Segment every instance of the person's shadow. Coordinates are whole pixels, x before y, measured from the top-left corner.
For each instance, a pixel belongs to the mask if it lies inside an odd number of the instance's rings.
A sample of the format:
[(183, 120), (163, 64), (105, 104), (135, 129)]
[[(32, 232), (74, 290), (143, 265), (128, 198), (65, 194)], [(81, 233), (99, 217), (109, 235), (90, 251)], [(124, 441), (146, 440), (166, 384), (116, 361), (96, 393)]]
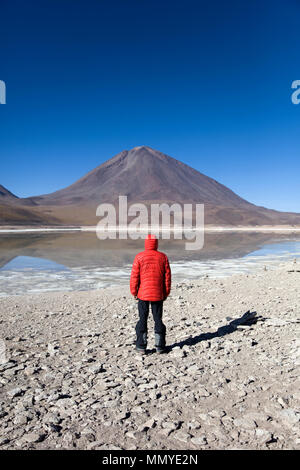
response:
[(210, 340), (216, 337), (221, 337), (232, 333), (241, 325), (252, 325), (256, 324), (258, 320), (264, 321), (263, 317), (257, 315), (257, 311), (250, 312), (250, 310), (245, 313), (238, 319), (232, 319), (229, 317), (225, 318), (230, 322), (223, 326), (219, 327), (217, 331), (213, 332), (203, 333), (194, 337), (190, 337), (185, 340), (175, 343), (166, 347), (166, 352), (170, 351), (177, 346), (181, 348), (186, 345), (189, 346), (193, 346), (197, 344), (202, 341)]

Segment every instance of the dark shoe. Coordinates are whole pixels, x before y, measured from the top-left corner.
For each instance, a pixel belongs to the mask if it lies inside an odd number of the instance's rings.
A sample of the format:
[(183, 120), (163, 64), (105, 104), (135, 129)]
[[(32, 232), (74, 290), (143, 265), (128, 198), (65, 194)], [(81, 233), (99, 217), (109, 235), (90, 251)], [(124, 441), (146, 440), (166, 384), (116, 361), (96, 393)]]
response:
[(141, 355), (146, 355), (146, 349), (138, 348), (136, 348), (136, 351)]
[(164, 348), (156, 347), (156, 351), (158, 354), (162, 354), (166, 352), (166, 348)]
[(165, 352), (166, 349), (165, 344), (165, 339), (164, 335), (157, 333), (155, 333), (155, 344), (156, 352), (160, 354)]

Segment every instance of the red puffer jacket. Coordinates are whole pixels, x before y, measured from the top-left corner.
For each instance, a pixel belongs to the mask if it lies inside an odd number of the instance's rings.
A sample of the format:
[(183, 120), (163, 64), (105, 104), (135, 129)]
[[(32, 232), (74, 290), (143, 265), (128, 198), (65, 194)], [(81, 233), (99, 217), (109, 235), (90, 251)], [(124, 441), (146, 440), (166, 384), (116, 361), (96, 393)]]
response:
[(168, 258), (164, 253), (157, 251), (158, 241), (155, 236), (149, 235), (145, 242), (145, 251), (144, 251), (136, 255), (133, 263), (130, 281), (130, 290), (132, 295), (137, 297), (142, 300), (153, 301), (163, 300), (170, 294), (171, 286), (171, 273)]

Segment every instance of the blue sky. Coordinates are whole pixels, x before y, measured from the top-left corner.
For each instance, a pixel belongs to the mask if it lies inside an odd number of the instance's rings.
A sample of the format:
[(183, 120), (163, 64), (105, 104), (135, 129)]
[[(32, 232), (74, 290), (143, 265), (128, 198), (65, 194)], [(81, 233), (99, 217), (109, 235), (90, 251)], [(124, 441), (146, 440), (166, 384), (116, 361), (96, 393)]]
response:
[(51, 192), (70, 184), (87, 172), (122, 150), (139, 145), (148, 145), (181, 160), (224, 184), (251, 202), (280, 210), (300, 211), (299, 158), (300, 106), (291, 103), (291, 82), (300, 78), (299, 42), (300, 36), (300, 3), (296, 0), (207, 1), (197, 0), (174, 1), (140, 0), (105, 1), (81, 0), (46, 0), (40, 1), (2, 0), (0, 8), (1, 20), (0, 41), (1, 45), (0, 77), (7, 85), (7, 105), (0, 105), (0, 142), (1, 164), (0, 183), (21, 197)]

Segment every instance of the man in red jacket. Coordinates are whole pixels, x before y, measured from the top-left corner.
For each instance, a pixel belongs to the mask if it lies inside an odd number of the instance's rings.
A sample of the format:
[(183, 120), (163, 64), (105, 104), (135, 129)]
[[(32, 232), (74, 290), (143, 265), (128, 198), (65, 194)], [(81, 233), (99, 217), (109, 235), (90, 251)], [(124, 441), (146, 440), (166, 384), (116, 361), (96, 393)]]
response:
[(151, 308), (155, 324), (155, 343), (156, 351), (160, 353), (165, 352), (165, 342), (166, 328), (162, 321), (163, 307), (163, 301), (167, 298), (170, 293), (171, 287), (171, 273), (168, 258), (164, 253), (157, 251), (158, 245), (158, 241), (154, 235), (149, 235), (145, 241), (145, 250), (136, 255), (133, 263), (130, 281), (130, 289), (131, 293), (138, 301), (139, 320), (136, 326), (136, 332), (137, 336), (136, 345), (137, 350), (143, 354), (146, 354), (147, 340), (147, 323), (149, 312), (149, 304), (151, 301)]

